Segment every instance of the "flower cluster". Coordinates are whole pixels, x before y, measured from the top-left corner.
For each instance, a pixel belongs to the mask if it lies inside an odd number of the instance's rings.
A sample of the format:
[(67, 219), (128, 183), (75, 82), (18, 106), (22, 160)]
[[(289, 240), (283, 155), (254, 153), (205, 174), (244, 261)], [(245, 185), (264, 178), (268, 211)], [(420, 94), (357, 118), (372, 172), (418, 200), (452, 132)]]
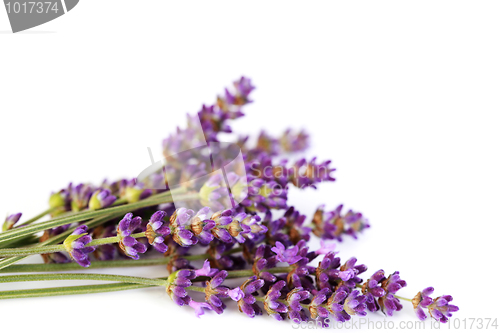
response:
[[(243, 116), (242, 107), (252, 102), (250, 95), (255, 88), (249, 78), (241, 77), (211, 105), (203, 105), (196, 115), (188, 117), (186, 128), (180, 128), (162, 142), (167, 165), (143, 179), (120, 179), (99, 184), (71, 184), (50, 196), (48, 211), (55, 219), (47, 224), (53, 226), (59, 221), (68, 224), (45, 230), (41, 237), (17, 237), (23, 253), (41, 253), (45, 262), (63, 264), (73, 260), (83, 267), (90, 267), (90, 252), (94, 260), (110, 261), (120, 257), (138, 260), (150, 248), (158, 258), (148, 258), (145, 264), (165, 264), (170, 274), (166, 279), (135, 278), (137, 282), (163, 286), (176, 305), (192, 307), (198, 317), (209, 309), (220, 315), (232, 300), (243, 314), (253, 318), (264, 313), (279, 321), (289, 319), (296, 322), (312, 319), (323, 320), (329, 317), (340, 322), (351, 320), (353, 316), (366, 316), (368, 311), (383, 313), (390, 316), (401, 310), (407, 299), (397, 294), (407, 285), (397, 271), (387, 276), (383, 269), (363, 278), (368, 266), (359, 263), (355, 256), (343, 261), (334, 247), (346, 234), (356, 239), (370, 224), (361, 213), (352, 211), (342, 212), (343, 205), (327, 212), (322, 204), (310, 218), (290, 203), (288, 194), (305, 188), (316, 189), (322, 182), (334, 182), (332, 162), (292, 155), (305, 151), (310, 144), (308, 132), (288, 129), (277, 137), (262, 129), (252, 146), (249, 136), (241, 135), (230, 142), (222, 143), (220, 133), (232, 133), (230, 121)], [(433, 288), (429, 287), (419, 293), (411, 300), (417, 317), (423, 321), (428, 315), (444, 324), (457, 309), (449, 295), (431, 298)], [(23, 228), (10, 229), (21, 226), (19, 213), (7, 217), (2, 228), (7, 234), (22, 234)], [(44, 242), (48, 240), (62, 244), (44, 248), (44, 243), (30, 248), (33, 241)], [(116, 266), (137, 266), (142, 263), (123, 260), (112, 263)], [(235, 146), (242, 165), (231, 164), (234, 159), (230, 146)], [(309, 248), (313, 234), (320, 238), (320, 248)], [(170, 198), (158, 206), (156, 199), (147, 199), (154, 194), (159, 198)], [(231, 278), (240, 278), (245, 282), (232, 283)], [(178, 192), (184, 199), (173, 202)], [(103, 266), (109, 262), (100, 262), (93, 266)], [(35, 222), (35, 218), (26, 221), (25, 225)], [(128, 212), (121, 220), (116, 217)], [(197, 292), (204, 300), (194, 297)], [(197, 262), (203, 260), (201, 269)], [(4, 254), (13, 253), (10, 248)]]
[(124, 217), (118, 224), (117, 234), (119, 239), (119, 246), (122, 252), (127, 256), (135, 260), (139, 260), (139, 253), (145, 253), (147, 249), (147, 246), (140, 242), (135, 238), (132, 235), (134, 232), (140, 230), (142, 222), (142, 218), (138, 216), (134, 218), (132, 213), (127, 213)]
[(92, 237), (87, 233), (88, 228), (85, 224), (76, 228), (70, 236), (68, 236), (64, 242), (64, 246), (71, 257), (74, 260), (82, 267), (90, 267), (90, 261), (88, 255), (93, 252), (97, 248), (94, 246), (86, 246), (92, 241)]
[(261, 217), (255, 215), (251, 215), (244, 213), (234, 213), (233, 210), (227, 210), (211, 213), (209, 207), (204, 207), (195, 214), (194, 211), (183, 208), (177, 209), (170, 219), (170, 228), (173, 240), (181, 246), (191, 246), (199, 243), (205, 245), (211, 242), (214, 238), (225, 243), (243, 242), (247, 239), (253, 239), (267, 232), (267, 228), (259, 222)]
[(336, 209), (330, 212), (324, 212), (324, 206), (322, 205), (315, 211), (312, 221), (314, 225), (313, 232), (315, 235), (324, 239), (335, 239), (342, 242), (342, 235), (347, 234), (357, 239), (357, 234), (363, 230), (369, 227), (368, 220), (360, 213), (356, 213), (350, 209), (345, 215), (341, 213), (343, 205), (339, 205)]
[(413, 298), (412, 303), (414, 307), (417, 317), (421, 320), (425, 320), (427, 317), (424, 311), (425, 307), (427, 309), (431, 317), (438, 321), (442, 323), (446, 323), (449, 317), (451, 317), (453, 312), (455, 312), (460, 309), (456, 306), (449, 303), (453, 300), (452, 296), (448, 295), (441, 296), (434, 299), (428, 296), (434, 292), (434, 287), (429, 287), (417, 293), (417, 295)]

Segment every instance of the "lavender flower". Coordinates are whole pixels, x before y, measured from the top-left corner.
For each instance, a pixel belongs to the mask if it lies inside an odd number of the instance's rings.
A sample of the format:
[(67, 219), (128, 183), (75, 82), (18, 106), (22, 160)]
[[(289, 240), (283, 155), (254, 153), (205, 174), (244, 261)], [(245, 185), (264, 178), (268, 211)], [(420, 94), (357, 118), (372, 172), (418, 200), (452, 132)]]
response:
[(235, 243), (224, 243), (215, 238), (210, 244), (209, 248), (207, 252), (211, 257), (211, 263), (215, 266), (220, 269), (242, 269), (246, 263), (241, 257), (237, 257), (226, 252), (232, 249)]
[(137, 241), (134, 237), (131, 236), (134, 231), (140, 226), (142, 222), (142, 218), (138, 216), (134, 218), (132, 213), (127, 213), (124, 217), (119, 223), (117, 231), (117, 234), (120, 240), (119, 242), (119, 246), (123, 253), (129, 257), (135, 260), (139, 259), (138, 253), (145, 253), (148, 247), (142, 243)]
[(313, 218), (314, 227), (313, 232), (315, 235), (324, 239), (335, 239), (342, 242), (342, 235), (347, 234), (357, 239), (357, 234), (369, 226), (368, 220), (364, 218), (361, 213), (356, 213), (351, 210), (343, 215), (341, 213), (343, 206), (339, 205), (334, 211), (328, 212), (324, 212), (324, 207), (322, 204), (316, 211)]
[(167, 213), (161, 210), (156, 212), (152, 215), (148, 224), (147, 225), (147, 229), (145, 233), (149, 243), (151, 245), (160, 253), (164, 253), (168, 250), (168, 246), (165, 243), (165, 237), (170, 234), (170, 229), (163, 220)]
[(311, 228), (302, 226), (305, 222), (306, 216), (299, 213), (299, 212), (293, 208), (295, 207), (291, 207), (285, 212), (284, 217), (286, 221), (285, 225), (285, 229), (292, 243), (296, 244), (302, 239), (309, 242), (310, 236)]
[[(201, 204), (207, 206), (212, 209), (217, 210), (223, 210), (233, 206), (232, 205), (230, 199), (230, 194), (225, 182), (223, 175), (220, 173), (216, 173), (207, 180), (199, 190), (200, 200)], [(233, 178), (236, 174), (232, 174)]]
[(349, 293), (349, 288), (344, 286), (340, 286), (330, 297), (327, 302), (327, 309), (332, 313), (335, 320), (339, 322), (344, 322), (350, 320), (350, 315), (344, 311), (344, 307), (343, 302), (347, 297)]
[(87, 208), (91, 197), (93, 193), (94, 189), (92, 185), (88, 184), (80, 184), (75, 187), (71, 189), (71, 205), (72, 211), (77, 212)]
[(221, 298), (229, 297), (235, 301), (239, 301), (244, 295), (243, 291), (239, 287), (232, 289), (222, 285), (224, 281), (228, 274), (227, 271), (224, 270), (219, 272), (215, 275), (212, 278), (207, 284), (205, 291), (205, 300), (212, 308), (216, 313), (221, 314), (226, 307)]
[[(239, 213), (235, 215), (232, 210), (227, 210), (216, 212), (210, 216), (206, 210), (208, 208), (204, 208), (196, 215), (205, 218), (211, 216), (209, 220), (200, 221), (202, 219), (194, 219), (195, 226), (191, 225), (191, 230), (197, 231), (195, 229), (206, 231), (210, 230), (213, 236), (222, 242), (231, 243), (235, 241), (242, 243), (247, 239), (255, 239), (267, 232), (267, 228), (260, 223), (260, 217), (253, 215), (248, 215), (244, 213)], [(210, 238), (206, 235), (204, 242), (207, 242)], [(201, 238), (204, 235), (200, 233), (196, 236)], [(203, 225), (195, 225), (199, 223), (203, 221)], [(187, 220), (191, 221), (189, 216)]]
[(361, 294), (359, 290), (353, 290), (344, 301), (344, 310), (347, 314), (351, 315), (366, 316), (366, 311), (365, 311), (367, 307), (366, 302), (366, 296), (362, 295)]
[(280, 139), (280, 144), (283, 151), (289, 153), (295, 153), (305, 151), (309, 146), (309, 135), (306, 131), (302, 130), (298, 132), (295, 132), (291, 129), (287, 129), (282, 135)]
[(239, 111), (230, 111), (232, 107), (236, 106), (240, 106), (253, 102), (249, 99), (249, 95), (255, 88), (252, 84), (250, 79), (242, 77), (238, 81), (232, 82), (235, 89), (234, 93), (230, 93), (228, 89), (225, 90), (225, 96), (222, 97), (220, 96), (217, 97), (217, 104), (224, 113), (226, 119), (234, 119), (242, 116), (243, 114)]
[(433, 300), (429, 295), (433, 293), (434, 289), (435, 288), (429, 287), (422, 291), (417, 294), (412, 301), (417, 316), (420, 320), (424, 320), (428, 317), (424, 314), (423, 308), (427, 308), (431, 317), (438, 321), (442, 323), (446, 323), (449, 317), (451, 317), (453, 312), (455, 312), (460, 309), (456, 306), (448, 303), (454, 299), (450, 295), (446, 295), (438, 297)]
[(94, 246), (85, 246), (92, 241), (92, 237), (87, 233), (87, 225), (83, 225), (76, 228), (71, 235), (67, 237), (63, 244), (73, 260), (75, 260), (80, 266), (85, 267), (90, 267), (90, 262), (88, 254), (94, 251), (96, 247)]
[(270, 247), (264, 244), (256, 248), (255, 254), (254, 263), (252, 268), (257, 277), (262, 279), (268, 282), (276, 282), (276, 276), (268, 272), (262, 272), (262, 270), (272, 268), (276, 266), (277, 261), (276, 256), (272, 255)]
[(301, 257), (303, 256), (297, 255), (299, 250), (298, 246), (294, 246), (289, 249), (286, 249), (284, 245), (280, 242), (276, 242), (275, 247), (271, 248), (271, 250), (277, 254), (276, 259), (281, 262), (285, 262), (291, 265), (292, 264), (294, 264), (303, 258)]
[(231, 227), (239, 223), (239, 229), (236, 230), (240, 231), (238, 235), (234, 235), (236, 241), (242, 243), (247, 239), (254, 240), (260, 236), (265, 234), (268, 230), (266, 226), (260, 223), (262, 219), (257, 215), (249, 215), (241, 213), (235, 216), (229, 228), (230, 233), (231, 235)]
[(174, 241), (182, 246), (191, 246), (197, 243), (198, 240), (193, 233), (187, 229), (190, 220), (194, 214), (194, 211), (184, 208), (178, 208), (171, 217), (170, 222), (171, 233)]
[(249, 176), (248, 179), (248, 194), (246, 198), (239, 203), (249, 212), (265, 212), (270, 209), (283, 209), (287, 208), (287, 195), (288, 189), (273, 181), (267, 181), (260, 178), (253, 178)]
[(278, 155), (280, 150), (279, 141), (268, 134), (267, 135), (266, 131), (262, 130), (259, 135), (257, 139), (257, 144), (256, 149), (259, 151), (264, 152), (272, 156)]
[(254, 276), (247, 280), (242, 284), (240, 288), (244, 294), (244, 295), (238, 302), (239, 311), (244, 313), (248, 316), (252, 318), (256, 316), (262, 314), (262, 310), (256, 303), (256, 299), (252, 294), (261, 288), (264, 284), (264, 280), (258, 279)]
[(2, 227), (2, 231), (5, 231), (13, 228), (15, 224), (19, 221), (22, 215), (22, 213), (16, 213), (18, 214), (13, 214), (6, 217), (5, 221)]
[(288, 305), (288, 317), (295, 322), (301, 322), (306, 321), (307, 317), (302, 307), (301, 302), (309, 298), (310, 296), (310, 292), (300, 287), (297, 288), (295, 288), (288, 293), (286, 298)]
[(340, 267), (340, 258), (335, 257), (336, 252), (330, 252), (325, 255), (323, 259), (319, 264), (316, 270), (316, 282), (318, 286), (321, 290), (333, 288), (329, 281), (332, 279), (338, 278), (339, 271), (336, 269)]
[(432, 287), (428, 287), (422, 291), (417, 293), (417, 295), (413, 298), (412, 303), (417, 316), (420, 320), (425, 320), (427, 317), (424, 312), (423, 308), (427, 308), (429, 305), (433, 303), (433, 299), (428, 296), (434, 292), (434, 288)]
[(196, 274), (193, 270), (187, 269), (183, 269), (175, 272), (169, 275), (168, 282), (166, 289), (167, 292), (171, 298), (177, 305), (181, 306), (188, 305), (191, 300), (185, 288), (191, 286), (192, 284), (191, 280), (195, 278)]
[(306, 159), (302, 159), (294, 163), (292, 167), (288, 170), (288, 174), (289, 180), (293, 185), (299, 188), (304, 188), (309, 187), (316, 188), (317, 183), (328, 181), (336, 181), (330, 174), (336, 170), (329, 167), (331, 161), (326, 161), (319, 164), (316, 163), (316, 157), (309, 161), (309, 163)]
[(376, 298), (383, 297), (386, 293), (385, 289), (379, 284), (385, 279), (386, 279), (385, 275), (384, 270), (381, 269), (376, 272), (364, 283), (362, 287), (362, 291), (367, 297), (366, 303), (369, 311), (374, 312), (379, 310), (380, 308)]
[(192, 285), (192, 280), (197, 277), (202, 276), (211, 277), (217, 273), (217, 269), (211, 269), (207, 259), (204, 263), (203, 268), (197, 270), (189, 269), (183, 269), (176, 271), (169, 276), (167, 280), (167, 285), (166, 290), (167, 292), (174, 302), (180, 306), (189, 305), (191, 299), (188, 294), (185, 288)]
[(203, 316), (204, 312), (203, 308), (211, 309), (211, 307), (208, 303), (202, 302), (197, 302), (191, 299), (190, 300), (188, 303), (188, 305), (194, 309), (195, 309), (195, 315), (199, 318), (202, 314)]
[[(67, 263), (71, 262), (71, 257), (65, 253), (67, 252), (57, 252), (53, 253), (49, 253), (41, 254), (42, 258), (45, 263)], [(43, 234), (39, 239), (39, 242), (42, 243), (46, 241), (51, 238), (61, 234), (69, 229), (70, 225), (69, 224), (46, 230)]]
[(52, 213), (52, 216), (56, 216), (66, 211), (71, 210), (71, 200), (72, 184), (70, 183), (66, 189), (62, 189), (56, 193), (52, 193), (49, 198), (49, 207), (57, 210)]
[(144, 199), (148, 197), (152, 194), (152, 190), (146, 189), (144, 184), (137, 181), (137, 179), (133, 179), (124, 183), (123, 196), (127, 201), (128, 203), (132, 203), (137, 202)]
[(303, 287), (310, 290), (315, 288), (309, 275), (315, 273), (315, 268), (307, 265), (312, 258), (310, 255), (315, 253), (308, 253), (308, 248), (305, 241), (301, 240), (294, 246), (298, 248), (297, 255), (302, 257), (301, 259), (291, 266), (291, 269), (287, 277), (287, 280), (290, 286), (297, 287)]
[(204, 207), (198, 211), (190, 221), (190, 228), (191, 230), (197, 238), (200, 244), (205, 245), (209, 244), (213, 239), (214, 237), (211, 231), (215, 226), (215, 222), (211, 220), (211, 216), (209, 207)]
[(362, 273), (366, 271), (367, 269), (366, 265), (356, 265), (357, 259), (354, 257), (346, 261), (344, 265), (341, 266), (339, 271), (338, 276), (342, 281), (341, 284), (346, 286), (350, 288), (354, 288), (358, 284), (362, 282), (362, 279), (357, 276), (357, 275)]
[(277, 320), (282, 321), (284, 318), (284, 314), (288, 312), (287, 306), (283, 303), (279, 301), (281, 294), (281, 290), (286, 286), (286, 282), (284, 280), (280, 280), (271, 286), (266, 294), (264, 304), (264, 308), (268, 314)]
[[(326, 254), (330, 252), (334, 252), (336, 245), (335, 243), (328, 243), (323, 240), (320, 240), (320, 248), (317, 250), (315, 252), (316, 255)], [(336, 251), (335, 254), (337, 253)]]
[(327, 299), (331, 292), (329, 288), (323, 288), (314, 296), (310, 304), (309, 305), (309, 310), (311, 314), (312, 319), (316, 319), (318, 317), (322, 318), (326, 318), (329, 316), (329, 312), (325, 306), (323, 306), (323, 304)]
[(395, 311), (399, 311), (403, 308), (400, 302), (395, 296), (395, 293), (400, 289), (406, 286), (406, 282), (400, 279), (399, 272), (397, 271), (392, 274), (386, 279), (382, 281), (381, 286), (385, 291), (385, 295), (379, 298), (378, 301), (381, 309), (387, 313), (387, 315), (392, 316)]
[(93, 194), (90, 199), (89, 204), (89, 209), (92, 210), (96, 210), (108, 207), (112, 205), (116, 200), (116, 197), (112, 195), (110, 191), (108, 190), (98, 190), (93, 193)]

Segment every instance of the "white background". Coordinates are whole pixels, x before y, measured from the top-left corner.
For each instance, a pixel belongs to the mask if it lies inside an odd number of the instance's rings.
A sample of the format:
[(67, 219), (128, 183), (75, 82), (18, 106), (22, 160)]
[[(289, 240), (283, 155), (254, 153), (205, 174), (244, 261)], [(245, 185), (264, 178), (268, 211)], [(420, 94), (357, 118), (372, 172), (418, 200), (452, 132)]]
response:
[[(321, 186), (318, 191), (291, 192), (291, 202), (309, 216), (320, 202), (332, 210), (339, 203), (363, 212), (373, 224), (357, 241), (348, 240), (338, 246), (342, 259), (354, 255), (373, 272), (382, 267), (389, 273), (398, 270), (409, 285), (398, 293), (409, 298), (427, 286), (434, 285), (437, 295), (452, 294), (460, 310), (455, 318), (498, 318), (497, 280), (500, 167), (499, 149), (500, 5), (497, 1), (362, 1), (350, 2), (236, 1), (82, 1), (74, 10), (59, 19), (23, 33), (11, 34), (6, 12), (0, 9), (0, 138), (1, 170), (0, 215), (22, 211), (27, 219), (45, 208), (49, 193), (69, 183), (136, 176), (149, 163), (148, 146), (160, 157), (161, 140), (178, 125), (184, 126), (186, 112), (197, 112), (202, 103), (213, 103), (216, 94), (242, 74), (251, 77), (258, 88), (253, 95), (255, 102), (246, 109), (247, 116), (232, 125), (237, 132), (257, 133), (263, 127), (276, 134), (288, 126), (303, 127), (312, 133), (313, 147), (309, 155), (333, 159), (338, 182)], [(161, 288), (103, 294), (0, 301), (0, 328), (16, 329), (21, 324), (24, 330), (88, 332), (110, 329), (118, 331), (222, 331), (291, 330), (291, 322), (278, 323), (265, 316), (250, 320), (233, 308), (221, 316), (211, 313), (198, 320), (190, 309), (176, 307)], [(109, 273), (158, 277), (167, 273), (161, 268), (105, 270)], [(391, 321), (417, 320), (409, 303)], [(34, 283), (2, 285), (2, 290), (55, 285)], [(370, 320), (384, 320), (382, 314), (369, 315)]]

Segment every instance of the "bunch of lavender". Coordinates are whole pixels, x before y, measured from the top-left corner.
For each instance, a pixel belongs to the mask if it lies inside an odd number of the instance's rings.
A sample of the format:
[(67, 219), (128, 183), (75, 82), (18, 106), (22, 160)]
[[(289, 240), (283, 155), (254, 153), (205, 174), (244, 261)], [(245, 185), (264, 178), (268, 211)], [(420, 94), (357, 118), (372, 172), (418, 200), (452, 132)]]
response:
[[(107, 285), (52, 288), (36, 294), (47, 296), (131, 289), (149, 286), (163, 286), (176, 305), (192, 307), (198, 317), (210, 310), (222, 315), (229, 302), (233, 302), (241, 312), (250, 317), (266, 314), (277, 320), (291, 319), (295, 321), (329, 318), (342, 322), (372, 312), (379, 312), (392, 316), (403, 308), (403, 301), (411, 302), (419, 319), (426, 319), (425, 309), (436, 321), (445, 322), (459, 308), (451, 304), (452, 297), (447, 295), (431, 299), (432, 287), (426, 288), (411, 299), (397, 295), (407, 284), (397, 271), (388, 275), (380, 269), (364, 280), (361, 276), (368, 269), (354, 257), (343, 261), (334, 250), (336, 245), (346, 234), (355, 238), (370, 225), (363, 215), (352, 210), (342, 213), (342, 205), (331, 211), (326, 211), (323, 204), (310, 218), (288, 203), (288, 191), (293, 189), (316, 188), (322, 183), (334, 181), (331, 162), (295, 157), (309, 147), (309, 135), (304, 131), (287, 130), (276, 138), (263, 130), (252, 146), (248, 136), (241, 135), (232, 143), (242, 148), (245, 177), (236, 171), (204, 177), (212, 171), (213, 163), (227, 163), (232, 158), (222, 153), (214, 157), (202, 149), (189, 149), (210, 142), (219, 142), (219, 133), (233, 133), (229, 122), (244, 116), (242, 108), (252, 101), (249, 94), (255, 89), (249, 78), (241, 77), (211, 105), (204, 105), (195, 117), (188, 117), (187, 126), (166, 138), (163, 143), (163, 151), (170, 164), (142, 181), (135, 179), (104, 180), (101, 184), (72, 184), (50, 195), (48, 209), (29, 220), (21, 221), (21, 213), (10, 215), (6, 218), (0, 240), (0, 273), (54, 271), (94, 268), (164, 265), (170, 274), (163, 279), (155, 279), (103, 274), (32, 274), (0, 276), (0, 282), (52, 280), (58, 279), (114, 281)], [(33, 297), (32, 290), (0, 292), (0, 298)], [(14, 265), (27, 256), (38, 254), (43, 257), (45, 264)], [(313, 236), (321, 239), (320, 249), (310, 250), (308, 243)], [(181, 202), (190, 202), (189, 207), (174, 206), (173, 195)], [(196, 302), (192, 296), (197, 293), (204, 294), (205, 302)], [(231, 284), (232, 278), (244, 278), (241, 285)], [(47, 214), (51, 217), (48, 221), (38, 221)], [(187, 165), (183, 162), (192, 159), (198, 162)], [(184, 185), (170, 188), (173, 183)]]

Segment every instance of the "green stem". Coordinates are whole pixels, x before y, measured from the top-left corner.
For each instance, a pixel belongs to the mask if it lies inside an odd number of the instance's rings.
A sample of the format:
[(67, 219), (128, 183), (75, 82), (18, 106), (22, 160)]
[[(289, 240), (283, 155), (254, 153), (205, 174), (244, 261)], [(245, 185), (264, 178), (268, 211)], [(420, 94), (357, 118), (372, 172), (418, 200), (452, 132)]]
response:
[[(103, 268), (113, 268), (136, 267), (162, 265), (167, 265), (171, 259), (170, 257), (166, 257), (162, 258), (133, 260), (120, 260), (98, 261), (92, 261), (91, 267), (83, 267), (75, 263), (53, 264), (18, 264), (3, 268), (0, 273), (11, 273), (44, 272), (56, 272), (60, 271), (83, 270)], [(199, 254), (197, 255), (192, 255), (182, 256), (180, 257), (191, 261), (200, 260), (204, 260), (210, 258), (210, 254)], [(241, 251), (241, 248), (235, 248), (225, 252), (224, 255)]]
[[(142, 284), (157, 285), (161, 286), (166, 285), (166, 282), (158, 279), (144, 278), (118, 275), (98, 274), (72, 273), (58, 273), (54, 274), (36, 274), (14, 275), (5, 275), (0, 277), (0, 283), (17, 282), (36, 281), (59, 280), (86, 280), (107, 281), (111, 281)], [(229, 271), (227, 278), (235, 278), (253, 276), (253, 270), (242, 270), (238, 271)], [(265, 270), (269, 272), (284, 272), (289, 271), (289, 267), (279, 267), (273, 269)], [(198, 289), (189, 289), (193, 291)], [(197, 287), (192, 287), (193, 288), (199, 288)]]
[(165, 286), (167, 282), (164, 280), (138, 277), (117, 275), (101, 274), (68, 273), (61, 273), (59, 274), (35, 274), (13, 275), (8, 275), (0, 277), (0, 283), (18, 282), (37, 281), (67, 280), (84, 280), (107, 281), (112, 281), (150, 285), (161, 286)]
[(202, 292), (204, 293), (205, 292), (205, 288), (204, 287), (192, 286), (188, 286), (190, 287), (186, 287), (183, 289), (195, 291)]
[(403, 297), (402, 296), (394, 295), (396, 298), (410, 302), (412, 302), (412, 299), (407, 298)]
[(5, 242), (0, 248), (5, 248), (22, 247), (31, 246), (37, 243), (39, 243), (39, 237), (35, 235), (30, 235), (25, 237), (24, 237)]
[(0, 249), (0, 257), (11, 257), (27, 255), (50, 253), (66, 251), (64, 245), (48, 245), (50, 246), (36, 247), (18, 248), (14, 248)]
[[(39, 254), (43, 254), (59, 252), (67, 252), (66, 246), (62, 245), (49, 245), (47, 246), (32, 247), (22, 248), (12, 248), (0, 249), (0, 257), (10, 257)], [(86, 247), (117, 243), (120, 242), (120, 237), (114, 236), (100, 239), (96, 239), (87, 244)], [(132, 234), (131, 237), (138, 238), (146, 237), (143, 231), (142, 233)]]
[(46, 209), (46, 210), (30, 219), (16, 224), (15, 227), (18, 227), (22, 225), (28, 225), (51, 213), (57, 210), (57, 208), (48, 208), (50, 209)]
[[(100, 293), (145, 288), (159, 285), (164, 286), (168, 277), (164, 278), (154, 279), (149, 279), (141, 278), (144, 285), (138, 282), (130, 283), (117, 283), (94, 285), (67, 287), (44, 288), (38, 289), (30, 289), (6, 291), (0, 291), (0, 299), (26, 298), (33, 297), (38, 297), (55, 296), (81, 294)], [(269, 272), (284, 272), (290, 269), (287, 267), (278, 267), (273, 269), (263, 270)], [(240, 271), (230, 271), (227, 278), (231, 278), (242, 277)], [(192, 286), (185, 289), (196, 291), (201, 291), (200, 287)], [(112, 279), (123, 278), (116, 275), (108, 275), (108, 277), (112, 277)], [(252, 270), (243, 270), (244, 272), (253, 274)], [(149, 283), (154, 281), (154, 285)], [(134, 278), (132, 277), (122, 277), (125, 278)], [(15, 282), (13, 281), (3, 281), (6, 282)], [(41, 276), (36, 274), (32, 276)], [(91, 274), (97, 276), (100, 274)], [(24, 277), (28, 275), (20, 275)], [(56, 274), (48, 274), (51, 275), (58, 275)]]
[[(66, 239), (77, 227), (72, 227), (66, 231), (43, 242), (34, 245), (34, 247), (39, 247), (47, 245), (52, 245), (60, 243)], [(93, 228), (119, 217), (123, 215), (120, 213), (116, 213), (97, 218), (85, 223), (89, 228)], [(27, 257), (28, 256), (19, 256), (17, 257), (12, 257), (0, 260), (0, 270), (13, 264)]]
[(53, 272), (62, 271), (83, 270), (103, 268), (112, 268), (135, 267), (162, 265), (167, 265), (171, 259), (168, 257), (162, 257), (164, 258), (147, 259), (133, 260), (129, 259), (121, 260), (99, 261), (92, 261), (91, 267), (83, 267), (75, 262), (62, 264), (24, 264), (12, 265), (1, 270), (0, 273), (17, 273), (40, 272)]
[[(135, 203), (127, 204), (115, 207), (106, 208), (96, 211), (84, 211), (78, 214), (54, 219), (21, 228), (12, 229), (0, 234), (0, 245), (5, 241), (22, 237), (31, 234), (71, 223), (84, 221), (93, 218), (101, 217), (109, 214), (120, 213), (122, 214), (142, 208), (153, 206), (168, 202), (172, 202), (172, 198), (170, 192), (164, 192)], [(181, 200), (190, 200), (199, 198), (197, 193), (195, 194), (190, 194), (180, 195), (178, 199)]]
[(18, 290), (4, 291), (0, 292), (0, 299), (6, 299), (27, 298), (38, 297), (59, 296), (68, 295), (85, 294), (100, 293), (136, 289), (154, 287), (150, 285), (143, 285), (132, 283), (112, 283), (108, 284), (91, 285), (72, 287), (64, 287), (46, 288), (34, 289)]

